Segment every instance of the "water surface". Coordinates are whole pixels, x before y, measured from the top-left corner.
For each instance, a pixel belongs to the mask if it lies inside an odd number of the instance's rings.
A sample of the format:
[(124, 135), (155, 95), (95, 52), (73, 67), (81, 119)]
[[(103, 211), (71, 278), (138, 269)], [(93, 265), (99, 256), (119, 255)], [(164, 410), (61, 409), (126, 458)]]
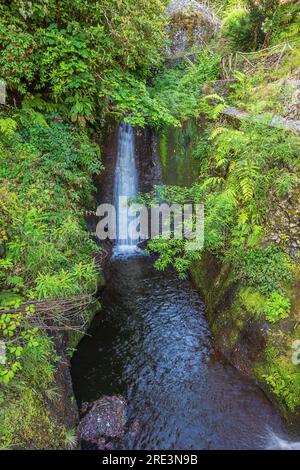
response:
[(88, 336), (81, 343), (73, 362), (72, 370), (75, 392), (79, 402), (95, 400), (105, 394), (111, 395), (122, 394), (128, 401), (128, 428), (125, 436), (124, 449), (178, 449), (258, 449), (266, 446), (267, 427), (279, 435), (285, 436), (281, 418), (261, 390), (251, 381), (244, 377), (214, 350), (201, 299), (191, 283), (179, 281), (176, 274), (171, 270), (161, 273), (154, 270), (152, 258), (133, 248), (130, 252), (118, 250), (111, 263), (110, 279), (101, 299), (102, 309), (94, 320)]

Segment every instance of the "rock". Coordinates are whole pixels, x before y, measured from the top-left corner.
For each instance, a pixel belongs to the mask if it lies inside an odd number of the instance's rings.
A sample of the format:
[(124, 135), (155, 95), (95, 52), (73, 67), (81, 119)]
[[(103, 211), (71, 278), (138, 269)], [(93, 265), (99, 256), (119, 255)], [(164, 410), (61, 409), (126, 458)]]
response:
[(91, 404), (84, 403), (82, 407), (82, 412), (86, 413), (80, 422), (78, 429), (83, 444), (83, 448), (88, 448), (107, 449), (111, 447), (113, 441), (117, 441), (123, 436), (126, 422), (126, 402), (124, 398), (120, 396), (104, 396)]
[(167, 9), (167, 13), (170, 18), (170, 26), (169, 33), (172, 43), (168, 54), (169, 56), (188, 53), (205, 45), (210, 38), (219, 30), (220, 22), (211, 10), (204, 4), (195, 0), (172, 0)]

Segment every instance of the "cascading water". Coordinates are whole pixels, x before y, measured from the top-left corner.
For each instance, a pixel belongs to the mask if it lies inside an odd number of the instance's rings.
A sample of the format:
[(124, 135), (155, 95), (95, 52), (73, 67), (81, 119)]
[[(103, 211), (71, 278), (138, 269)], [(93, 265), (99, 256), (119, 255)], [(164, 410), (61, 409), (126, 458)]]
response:
[(135, 140), (134, 131), (131, 124), (125, 122), (120, 125), (119, 134), (118, 151), (115, 175), (114, 200), (117, 218), (116, 229), (117, 233), (116, 240), (117, 247), (126, 250), (130, 248), (134, 248), (139, 240), (137, 239), (131, 226), (132, 218), (128, 216), (128, 207), (127, 202), (136, 199), (138, 188), (138, 180), (136, 164), (135, 145)]
[(235, 369), (214, 349), (204, 311), (204, 306), (197, 292), (189, 281), (180, 281), (172, 268), (162, 273), (154, 269), (152, 257), (143, 255), (143, 251), (136, 248), (136, 240), (132, 240), (127, 220), (127, 204), (123, 205), (119, 197), (136, 198), (138, 186), (134, 132), (130, 124), (125, 123), (120, 126), (114, 193), (116, 208), (119, 212), (117, 224), (118, 231), (116, 255), (112, 257), (109, 269), (110, 276), (101, 298), (102, 309), (93, 322), (88, 335), (82, 341), (72, 363), (73, 384), (79, 404), (96, 400), (105, 395), (122, 395), (127, 401), (127, 425), (122, 441), (113, 442), (114, 448), (163, 450), (170, 449), (299, 449), (299, 443), (290, 441), (282, 420), (270, 402), (259, 388)]

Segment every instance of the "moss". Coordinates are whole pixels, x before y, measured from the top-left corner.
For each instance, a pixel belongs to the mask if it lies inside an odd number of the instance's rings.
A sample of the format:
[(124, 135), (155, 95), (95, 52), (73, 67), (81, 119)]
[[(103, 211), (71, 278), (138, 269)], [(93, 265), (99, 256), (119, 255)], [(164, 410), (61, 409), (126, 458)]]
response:
[(34, 348), (27, 347), (22, 357), (22, 370), (7, 387), (1, 387), (0, 430), (0, 442), (2, 448), (51, 449), (65, 448), (66, 429), (62, 423), (56, 420), (50, 408), (59, 397), (55, 389), (55, 363), (58, 359), (55, 354), (51, 339), (43, 334), (37, 338), (39, 344)]
[(258, 364), (255, 369), (256, 376), (260, 381), (264, 388), (268, 390), (270, 394), (274, 396), (278, 403), (283, 413), (286, 414), (286, 410), (285, 407), (292, 412), (294, 412), (300, 409), (300, 367), (292, 363), (292, 347), (288, 348), (290, 355), (285, 354), (279, 351), (271, 340), (265, 351), (265, 356), (264, 361)]
[(244, 288), (240, 289), (239, 294), (239, 298), (241, 303), (245, 310), (245, 311), (250, 312), (258, 317), (264, 312), (264, 308), (266, 300), (263, 295), (254, 289), (249, 287)]

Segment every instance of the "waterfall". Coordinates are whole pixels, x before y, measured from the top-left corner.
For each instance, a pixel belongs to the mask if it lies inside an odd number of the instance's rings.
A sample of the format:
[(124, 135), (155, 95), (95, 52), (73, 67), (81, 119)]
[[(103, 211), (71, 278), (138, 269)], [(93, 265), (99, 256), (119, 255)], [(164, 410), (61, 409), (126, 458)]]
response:
[(138, 184), (138, 178), (136, 164), (135, 137), (133, 127), (128, 123), (123, 122), (120, 126), (119, 130), (117, 162), (115, 171), (114, 194), (114, 203), (116, 211), (116, 228), (117, 232), (116, 237), (116, 245), (124, 250), (131, 249), (135, 247), (139, 239), (135, 239), (133, 230), (130, 227), (130, 223), (134, 217), (128, 217), (128, 205), (126, 204), (126, 200), (133, 200), (137, 198)]

